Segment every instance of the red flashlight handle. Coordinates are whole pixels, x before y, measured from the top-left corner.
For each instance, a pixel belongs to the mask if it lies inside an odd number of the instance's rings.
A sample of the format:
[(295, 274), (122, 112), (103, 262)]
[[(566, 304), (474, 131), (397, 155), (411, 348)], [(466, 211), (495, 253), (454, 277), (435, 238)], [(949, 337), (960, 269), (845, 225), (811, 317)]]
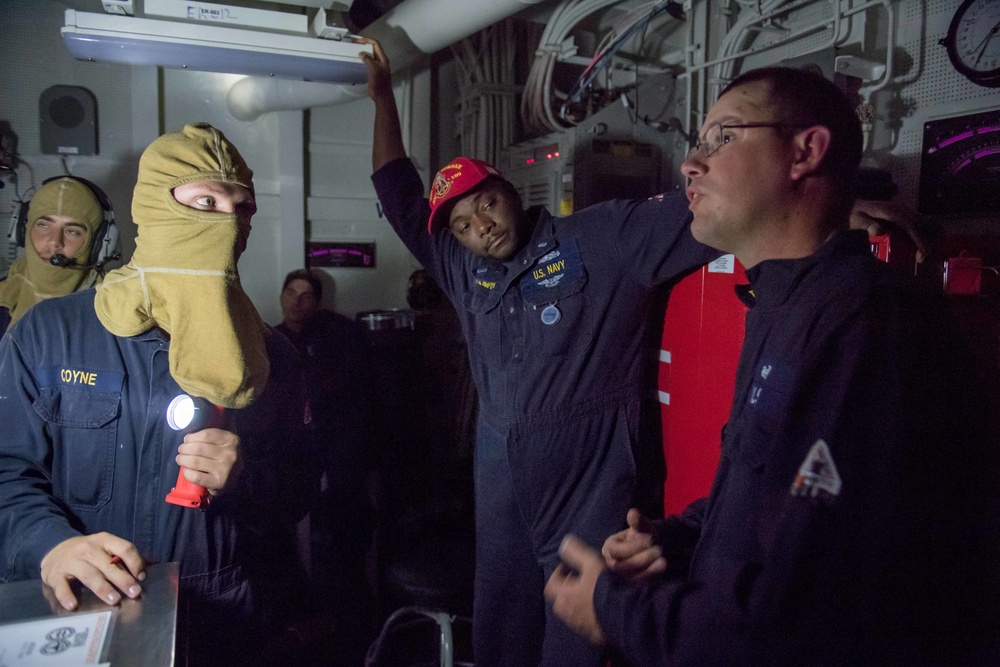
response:
[(208, 505), (210, 497), (205, 487), (193, 483), (187, 480), (184, 476), (185, 467), (181, 467), (177, 479), (176, 485), (166, 497), (166, 502), (181, 506), (192, 508), (201, 508)]
[[(182, 431), (186, 434), (208, 428), (222, 428), (225, 422), (225, 410), (203, 398), (192, 397), (182, 393), (173, 399), (167, 409), (167, 423), (173, 430)], [(209, 504), (210, 496), (205, 487), (189, 482), (184, 475), (185, 468), (182, 466), (179, 471), (176, 485), (166, 497), (166, 502), (187, 508), (203, 508)], [(178, 423), (176, 411), (188, 404), (194, 410)]]

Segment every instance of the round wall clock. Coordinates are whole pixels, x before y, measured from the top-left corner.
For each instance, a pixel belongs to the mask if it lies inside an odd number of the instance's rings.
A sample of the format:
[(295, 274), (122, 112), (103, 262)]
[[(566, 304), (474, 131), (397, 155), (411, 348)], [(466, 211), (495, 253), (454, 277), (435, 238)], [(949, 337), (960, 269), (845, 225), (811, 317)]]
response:
[(956, 70), (978, 85), (989, 87), (1000, 87), (1000, 0), (964, 0), (955, 12), (950, 24), (947, 35), (940, 43), (946, 47), (950, 61)]

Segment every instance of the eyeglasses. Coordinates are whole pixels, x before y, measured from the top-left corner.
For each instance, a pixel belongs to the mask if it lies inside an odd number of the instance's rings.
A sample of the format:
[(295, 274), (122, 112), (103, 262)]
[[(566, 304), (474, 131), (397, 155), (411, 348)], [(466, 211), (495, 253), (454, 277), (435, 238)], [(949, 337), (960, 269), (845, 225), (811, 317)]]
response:
[(720, 150), (723, 145), (729, 143), (730, 137), (724, 133), (729, 129), (754, 128), (796, 128), (809, 127), (805, 124), (795, 123), (747, 123), (745, 124), (731, 124), (727, 125), (717, 124), (709, 127), (705, 132), (687, 152), (686, 158), (691, 159), (701, 151), (704, 158), (710, 157)]

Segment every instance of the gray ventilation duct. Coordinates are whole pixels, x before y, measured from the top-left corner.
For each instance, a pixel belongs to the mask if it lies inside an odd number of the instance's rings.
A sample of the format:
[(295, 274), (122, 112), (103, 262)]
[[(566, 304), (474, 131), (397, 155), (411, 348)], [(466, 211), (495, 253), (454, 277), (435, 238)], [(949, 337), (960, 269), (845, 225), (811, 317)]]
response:
[[(516, 13), (543, 0), (406, 0), (364, 29), (363, 34), (378, 40), (385, 50), (394, 71), (407, 67), (415, 62)], [(367, 95), (366, 84), (342, 85), (290, 80), (284, 81), (267, 78), (250, 77), (236, 82), (227, 93), (227, 103), (231, 114), (239, 120), (251, 121), (268, 112), (300, 109), (344, 103)]]

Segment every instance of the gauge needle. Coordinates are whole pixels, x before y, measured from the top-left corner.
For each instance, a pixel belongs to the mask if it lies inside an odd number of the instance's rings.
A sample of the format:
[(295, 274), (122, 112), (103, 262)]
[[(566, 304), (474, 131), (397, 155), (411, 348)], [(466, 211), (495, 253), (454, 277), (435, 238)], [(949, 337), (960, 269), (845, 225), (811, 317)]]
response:
[(1000, 29), (1000, 22), (998, 22), (989, 32), (979, 44), (973, 49), (966, 54), (969, 55), (979, 50), (979, 54), (974, 62), (974, 66), (978, 65), (979, 61), (985, 52), (985, 47), (988, 42)]

